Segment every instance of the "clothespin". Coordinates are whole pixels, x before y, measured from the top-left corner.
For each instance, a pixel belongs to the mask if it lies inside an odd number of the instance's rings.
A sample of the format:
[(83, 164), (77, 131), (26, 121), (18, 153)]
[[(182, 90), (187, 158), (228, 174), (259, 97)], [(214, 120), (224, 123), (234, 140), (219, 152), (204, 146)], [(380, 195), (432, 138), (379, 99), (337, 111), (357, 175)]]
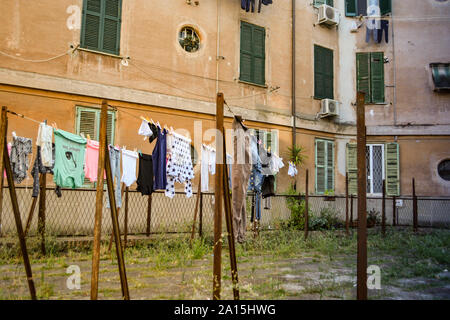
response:
[(126, 150), (126, 147), (127, 146), (123, 145), (122, 150)]
[(79, 134), (81, 135), (80, 136), (83, 138), (85, 138), (85, 136), (83, 132)]
[(150, 121), (148, 117), (145, 117), (145, 119), (149, 124)]
[(90, 135), (88, 134), (86, 135), (88, 140), (91, 140)]
[(159, 121), (156, 123), (157, 127), (160, 127), (158, 128), (162, 129), (160, 124)]
[(135, 148), (134, 147), (133, 152), (137, 152), (137, 148)]
[(140, 119), (144, 121), (149, 122), (147, 119), (142, 116), (140, 116)]
[(172, 132), (173, 134), (174, 130), (172, 126), (170, 128), (170, 132)]
[(50, 125), (56, 130), (58, 130), (57, 124), (54, 122)]
[(17, 138), (16, 132), (14, 130), (12, 133), (13, 138)]
[(270, 154), (271, 151), (271, 146), (269, 146), (267, 150)]
[(150, 118), (151, 123), (154, 124), (155, 124), (152, 118)]

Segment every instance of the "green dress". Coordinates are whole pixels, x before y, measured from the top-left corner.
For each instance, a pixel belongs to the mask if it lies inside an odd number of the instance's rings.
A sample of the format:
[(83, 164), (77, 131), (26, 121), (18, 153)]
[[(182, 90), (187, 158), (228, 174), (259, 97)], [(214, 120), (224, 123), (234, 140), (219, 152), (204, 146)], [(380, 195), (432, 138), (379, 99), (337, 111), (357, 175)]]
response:
[(72, 188), (79, 188), (83, 186), (85, 173), (84, 174), (85, 154), (87, 140), (78, 135), (73, 134), (62, 130), (54, 130), (55, 138), (55, 156), (54, 179), (55, 184), (61, 187)]

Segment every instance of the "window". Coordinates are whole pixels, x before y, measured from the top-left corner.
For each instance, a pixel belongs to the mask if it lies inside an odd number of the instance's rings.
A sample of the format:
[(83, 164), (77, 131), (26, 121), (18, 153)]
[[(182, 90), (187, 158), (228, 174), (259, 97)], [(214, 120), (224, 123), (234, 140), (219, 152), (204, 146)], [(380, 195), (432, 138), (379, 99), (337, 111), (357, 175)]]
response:
[(430, 65), (433, 84), (434, 84), (434, 91), (439, 92), (450, 91), (450, 63), (431, 63)]
[(376, 52), (372, 53), (356, 53), (357, 73), (357, 91), (361, 91), (365, 92), (365, 103), (385, 103), (385, 97), (384, 92), (385, 87), (384, 80), (384, 54), (381, 52)]
[(326, 192), (334, 192), (334, 142), (329, 140), (316, 139), (315, 144), (315, 165), (316, 169), (315, 182), (315, 190), (317, 194), (323, 194)]
[(333, 2), (335, 1), (331, 0), (314, 0), (314, 6), (317, 7), (318, 7), (324, 4), (328, 5), (332, 7), (333, 7), (334, 3)]
[[(384, 144), (368, 144), (366, 147), (366, 165), (367, 177), (366, 192), (373, 194), (382, 194), (382, 185), (383, 179), (385, 180), (386, 190), (386, 194), (391, 196), (400, 194), (399, 165), (399, 147), (397, 143), (388, 143)], [(357, 145), (353, 143), (348, 143), (346, 152), (347, 164), (347, 171), (349, 194), (357, 194)]]
[(447, 181), (450, 181), (450, 160), (446, 159), (446, 160), (441, 161), (438, 166), (438, 173), (441, 178)]
[(252, 83), (260, 85), (265, 85), (265, 29), (261, 27), (251, 24), (245, 22), (241, 22), (240, 49), (240, 80), (246, 82)]
[(379, 6), (380, 10), (380, 15), (382, 16), (391, 13), (392, 7), (391, 0), (345, 0), (345, 10), (346, 16), (361, 16), (359, 15), (368, 16), (367, 11), (368, 7), (375, 5), (375, 6)]
[(81, 47), (84, 48), (103, 52), (118, 55), (120, 51), (119, 47), (120, 45), (121, 13), (122, 0), (83, 0), (83, 10), (81, 36)]
[(384, 145), (380, 144), (370, 144), (366, 146), (366, 164), (367, 178), (366, 187), (367, 193), (372, 194), (382, 194), (383, 185), (383, 181), (385, 177), (384, 162)]
[[(101, 110), (97, 108), (77, 107), (76, 114), (76, 133), (79, 134), (89, 135), (92, 140), (99, 141), (100, 123), (100, 118)], [(108, 144), (114, 144), (115, 132), (115, 111), (108, 111), (107, 130), (107, 140)]]
[(334, 70), (333, 55), (333, 50), (332, 50), (316, 45), (314, 47), (314, 97), (318, 99), (324, 99), (326, 98), (333, 99), (334, 97), (333, 70)]
[(183, 27), (181, 31), (179, 33), (179, 42), (181, 46), (185, 51), (190, 52), (195, 52), (199, 50), (200, 46), (200, 39), (196, 31), (191, 27)]

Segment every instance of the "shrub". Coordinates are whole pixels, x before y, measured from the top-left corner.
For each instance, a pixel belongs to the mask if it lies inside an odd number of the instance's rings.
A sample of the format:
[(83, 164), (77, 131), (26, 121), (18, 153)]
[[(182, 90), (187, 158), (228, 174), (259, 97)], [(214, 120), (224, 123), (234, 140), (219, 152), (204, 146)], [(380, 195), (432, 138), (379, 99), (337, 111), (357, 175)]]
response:
[(336, 210), (330, 207), (326, 207), (321, 209), (319, 215), (311, 215), (309, 219), (309, 230), (327, 230), (339, 228), (343, 227), (343, 222), (338, 218), (338, 214)]

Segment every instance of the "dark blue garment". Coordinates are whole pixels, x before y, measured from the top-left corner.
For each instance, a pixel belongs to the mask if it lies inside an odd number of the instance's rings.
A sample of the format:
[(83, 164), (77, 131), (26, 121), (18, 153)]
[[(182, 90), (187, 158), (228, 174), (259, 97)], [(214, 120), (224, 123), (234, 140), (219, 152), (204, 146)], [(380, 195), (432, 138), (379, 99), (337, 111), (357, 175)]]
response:
[(382, 29), (378, 30), (378, 35), (377, 42), (380, 43), (381, 43), (383, 35), (383, 30), (385, 34), (385, 42), (388, 43), (389, 35), (389, 21), (387, 20), (381, 20), (381, 28)]
[(250, 8), (252, 12), (254, 12), (255, 6), (255, 0), (241, 0), (241, 8), (247, 12), (251, 11), (250, 10)]
[(153, 169), (154, 181), (153, 186), (153, 190), (165, 190), (167, 185), (166, 164), (167, 131), (165, 128), (162, 132), (160, 128), (157, 129), (158, 134), (157, 141), (152, 155)]
[(263, 4), (267, 6), (268, 5), (273, 3), (273, 1), (271, 0), (259, 0), (258, 14), (259, 13), (261, 12), (261, 4)]

